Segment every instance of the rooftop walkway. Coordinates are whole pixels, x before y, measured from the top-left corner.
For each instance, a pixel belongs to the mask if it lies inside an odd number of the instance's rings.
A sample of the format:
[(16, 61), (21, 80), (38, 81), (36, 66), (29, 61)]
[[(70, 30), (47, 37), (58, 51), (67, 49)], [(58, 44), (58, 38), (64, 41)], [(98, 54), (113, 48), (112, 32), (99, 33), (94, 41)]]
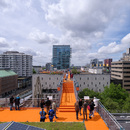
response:
[[(55, 119), (55, 116), (54, 118), (54, 122), (83, 122), (83, 115), (79, 115), (79, 120), (76, 119), (76, 114), (74, 110), (74, 104), (76, 101), (75, 95), (74, 92), (73, 81), (70, 80), (70, 76), (68, 76), (68, 80), (64, 80), (63, 86), (63, 90), (60, 107), (59, 108), (57, 112), (58, 119)], [(12, 121), (19, 122), (38, 122), (40, 121), (40, 117), (39, 112), (42, 110), (39, 108), (29, 108), (18, 111), (15, 110), (11, 111), (10, 111), (9, 108), (2, 110), (0, 112), (0, 122), (8, 122)], [(94, 117), (91, 118), (93, 119), (89, 119), (89, 116), (87, 121), (85, 121), (85, 125), (87, 130), (108, 130), (108, 128), (98, 113), (95, 113)], [(47, 114), (47, 120), (46, 118), (45, 122), (49, 122), (49, 118)], [(87, 115), (89, 115), (89, 110), (88, 112)], [(83, 114), (83, 112), (81, 113)]]

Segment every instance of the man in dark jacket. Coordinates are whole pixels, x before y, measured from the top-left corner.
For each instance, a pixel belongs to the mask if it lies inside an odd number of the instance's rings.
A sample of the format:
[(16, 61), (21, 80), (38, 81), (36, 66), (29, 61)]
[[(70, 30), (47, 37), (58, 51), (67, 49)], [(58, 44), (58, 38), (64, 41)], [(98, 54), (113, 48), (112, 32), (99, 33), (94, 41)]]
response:
[(81, 112), (82, 107), (83, 103), (82, 104), (82, 99), (80, 99), (79, 101), (79, 105), (80, 117), (82, 115)]
[(12, 95), (10, 98), (10, 103), (11, 107), (10, 105), (10, 110), (12, 110), (14, 101), (14, 97)]
[(51, 102), (48, 97), (47, 100), (45, 104), (46, 105), (47, 113), (48, 115), (50, 108)]
[(21, 110), (19, 108), (20, 102), (20, 98), (18, 94), (17, 97), (15, 99), (15, 109), (17, 110)]
[(93, 100), (92, 98), (90, 105), (90, 112), (89, 117), (91, 120), (91, 117), (93, 114), (94, 107), (95, 105), (93, 101)]

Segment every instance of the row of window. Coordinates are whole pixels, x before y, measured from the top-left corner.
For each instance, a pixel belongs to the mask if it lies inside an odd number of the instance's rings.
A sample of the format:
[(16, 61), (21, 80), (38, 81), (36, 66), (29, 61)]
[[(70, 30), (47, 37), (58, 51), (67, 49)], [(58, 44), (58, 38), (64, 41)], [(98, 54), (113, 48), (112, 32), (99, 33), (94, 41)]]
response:
[[(87, 84), (87, 86), (88, 88), (90, 84)], [(93, 82), (91, 82), (91, 85), (93, 85)], [(97, 84), (95, 84), (95, 87), (97, 87)], [(99, 86), (101, 84), (99, 81)], [(103, 88), (105, 86), (103, 83)], [(85, 81), (84, 84), (85, 86)], [(108, 86), (108, 81), (107, 84)], [(81, 83), (80, 86), (81, 88)]]
[[(50, 80), (51, 80), (50, 76), (49, 79)], [(40, 79), (43, 80), (43, 78)], [(57, 79), (58, 81), (58, 76)]]
[[(95, 77), (95, 80), (97, 80), (97, 77)], [(86, 79), (89, 80), (89, 77)], [(81, 81), (81, 76), (80, 79)], [(103, 79), (104, 81), (104, 76)]]

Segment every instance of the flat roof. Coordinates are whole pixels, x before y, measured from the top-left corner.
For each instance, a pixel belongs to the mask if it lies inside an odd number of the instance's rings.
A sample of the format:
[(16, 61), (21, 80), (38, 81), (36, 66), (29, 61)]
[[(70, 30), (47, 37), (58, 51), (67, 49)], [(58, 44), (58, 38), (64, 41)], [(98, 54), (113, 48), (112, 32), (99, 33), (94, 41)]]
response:
[(10, 76), (17, 75), (14, 71), (10, 70), (0, 70), (0, 77), (6, 77)]

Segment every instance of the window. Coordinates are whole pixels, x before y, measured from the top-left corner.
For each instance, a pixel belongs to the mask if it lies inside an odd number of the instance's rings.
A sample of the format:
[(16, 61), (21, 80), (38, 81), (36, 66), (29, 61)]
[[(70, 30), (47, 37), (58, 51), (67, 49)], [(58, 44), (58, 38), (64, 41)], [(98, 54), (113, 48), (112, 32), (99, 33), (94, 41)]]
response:
[(58, 81), (58, 78), (57, 79)]
[(91, 82), (91, 85), (93, 85), (93, 82)]
[(86, 79), (89, 80), (89, 77)]
[(95, 84), (95, 87), (97, 87), (97, 84)]
[(53, 86), (55, 83), (56, 82), (53, 82)]
[(89, 83), (87, 86), (89, 87)]
[(47, 82), (44, 83), (47, 85)]
[(85, 81), (84, 84), (85, 86)]
[(95, 79), (96, 80), (97, 80), (96, 76)]
[(81, 76), (80, 79), (81, 81)]
[(99, 81), (99, 86), (101, 84)]
[(104, 76), (103, 79), (104, 81)]
[(80, 86), (81, 88), (81, 83)]
[(51, 80), (51, 78), (48, 79)]

